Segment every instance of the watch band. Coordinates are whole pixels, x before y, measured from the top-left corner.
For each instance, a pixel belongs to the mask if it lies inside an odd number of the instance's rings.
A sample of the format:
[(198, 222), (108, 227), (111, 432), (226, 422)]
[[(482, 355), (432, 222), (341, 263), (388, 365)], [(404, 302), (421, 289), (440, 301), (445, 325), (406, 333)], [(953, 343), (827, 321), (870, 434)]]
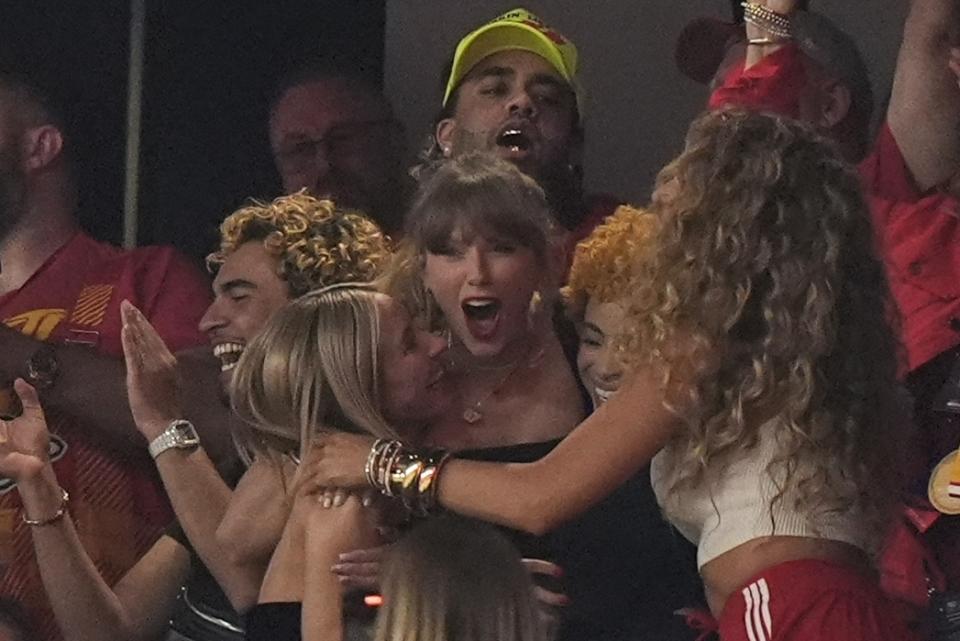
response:
[(200, 443), (194, 425), (185, 419), (177, 419), (172, 421), (164, 431), (150, 442), (148, 450), (152, 458), (156, 459), (160, 454), (170, 449), (188, 449), (198, 447)]

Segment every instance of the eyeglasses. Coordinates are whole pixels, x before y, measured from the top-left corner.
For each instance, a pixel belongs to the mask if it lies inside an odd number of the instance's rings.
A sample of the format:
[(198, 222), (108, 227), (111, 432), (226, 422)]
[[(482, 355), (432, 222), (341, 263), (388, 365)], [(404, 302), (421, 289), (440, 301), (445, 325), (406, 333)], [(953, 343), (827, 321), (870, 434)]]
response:
[(370, 135), (378, 129), (388, 125), (393, 126), (397, 123), (391, 118), (384, 118), (349, 122), (336, 125), (327, 130), (324, 136), (314, 139), (301, 139), (279, 147), (274, 154), (278, 164), (292, 171), (306, 168), (315, 163), (321, 148), (325, 157), (332, 160), (349, 156), (359, 151), (369, 140)]

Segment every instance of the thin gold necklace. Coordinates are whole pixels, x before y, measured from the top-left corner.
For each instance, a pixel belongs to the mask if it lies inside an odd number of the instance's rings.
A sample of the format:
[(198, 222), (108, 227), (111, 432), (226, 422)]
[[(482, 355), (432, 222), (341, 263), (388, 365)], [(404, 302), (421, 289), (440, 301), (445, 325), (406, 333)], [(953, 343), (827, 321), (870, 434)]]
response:
[(539, 363), (544, 354), (544, 349), (541, 348), (535, 352), (531, 358), (521, 358), (516, 361), (504, 375), (487, 393), (483, 395), (474, 403), (465, 407), (461, 415), (464, 421), (471, 425), (475, 424), (483, 420), (483, 414), (482, 410), (483, 404), (500, 391), (522, 364), (526, 361), (528, 367), (532, 367)]

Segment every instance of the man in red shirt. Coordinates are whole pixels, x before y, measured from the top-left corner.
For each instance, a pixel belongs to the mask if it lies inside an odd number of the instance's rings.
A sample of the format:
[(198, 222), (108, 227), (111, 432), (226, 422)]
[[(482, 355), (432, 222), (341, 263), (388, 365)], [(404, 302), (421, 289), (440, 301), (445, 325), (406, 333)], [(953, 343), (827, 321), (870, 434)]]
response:
[[(142, 309), (173, 349), (181, 349), (205, 343), (196, 325), (210, 298), (203, 274), (170, 248), (147, 248), (126, 252), (96, 241), (81, 231), (75, 218), (76, 190), (64, 139), (63, 122), (46, 94), (28, 80), (6, 73), (0, 76), (0, 322), (0, 371), (8, 381), (20, 375), (41, 390), (52, 431), (50, 452), (83, 543), (103, 577), (111, 584), (127, 571), (169, 522), (171, 513), (141, 439), (130, 416), (122, 381), (120, 302), (126, 298)], [(23, 514), (13, 481), (0, 478), (0, 594), (23, 602), (41, 639), (58, 639), (32, 552), (31, 529), (26, 520), (43, 521), (52, 515)], [(209, 381), (215, 386), (216, 370), (210, 367)]]

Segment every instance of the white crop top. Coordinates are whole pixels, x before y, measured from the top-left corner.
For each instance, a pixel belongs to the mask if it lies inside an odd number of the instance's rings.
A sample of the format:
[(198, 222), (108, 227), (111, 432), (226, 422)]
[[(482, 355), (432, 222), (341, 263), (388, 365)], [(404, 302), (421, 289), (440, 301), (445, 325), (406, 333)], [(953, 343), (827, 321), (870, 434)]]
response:
[(866, 545), (862, 522), (855, 512), (818, 514), (814, 525), (806, 514), (796, 512), (794, 495), (788, 491), (770, 510), (771, 500), (779, 493), (776, 484), (766, 469), (775, 451), (774, 423), (770, 422), (761, 427), (761, 438), (756, 446), (728, 464), (719, 475), (707, 477), (696, 486), (669, 491), (674, 481), (669, 467), (671, 458), (669, 450), (660, 451), (651, 464), (651, 480), (658, 501), (666, 517), (684, 536), (698, 547), (698, 568), (726, 552), (753, 539), (774, 535), (822, 538), (845, 542), (861, 548)]

